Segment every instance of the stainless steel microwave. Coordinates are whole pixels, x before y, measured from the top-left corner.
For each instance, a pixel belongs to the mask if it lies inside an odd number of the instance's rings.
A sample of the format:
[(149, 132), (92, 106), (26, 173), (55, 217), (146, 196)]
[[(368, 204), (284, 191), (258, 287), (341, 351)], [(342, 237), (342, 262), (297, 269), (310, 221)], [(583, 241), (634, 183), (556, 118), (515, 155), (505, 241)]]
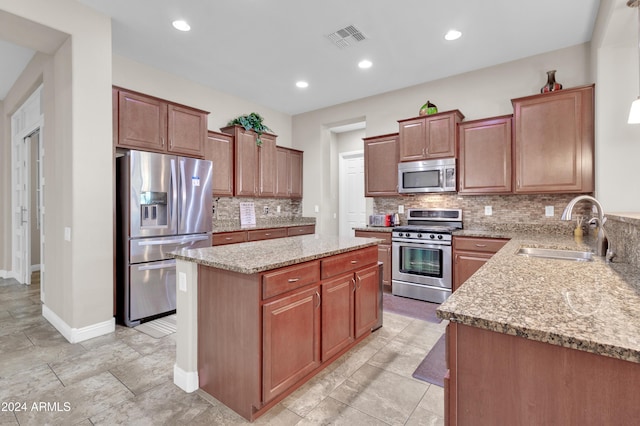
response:
[(399, 193), (417, 193), (440, 192), (455, 192), (457, 188), (456, 185), (456, 162), (455, 158), (440, 159), (398, 163), (398, 189)]

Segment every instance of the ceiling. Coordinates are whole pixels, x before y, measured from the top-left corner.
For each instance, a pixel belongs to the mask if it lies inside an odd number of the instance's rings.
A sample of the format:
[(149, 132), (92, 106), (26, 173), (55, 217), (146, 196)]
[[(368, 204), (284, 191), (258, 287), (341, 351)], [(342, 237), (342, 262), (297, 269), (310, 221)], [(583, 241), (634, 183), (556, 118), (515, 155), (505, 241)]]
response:
[[(378, 94), (586, 42), (591, 39), (600, 0), (492, 0), (483, 2), (475, 0), (404, 0), (400, 2), (377, 0), (335, 0), (313, 1), (289, 0), (217, 0), (77, 0), (112, 17), (113, 52), (219, 90), (292, 115)], [(351, 25), (362, 33), (365, 38), (340, 49), (327, 36)], [(170, 25), (174, 19), (184, 19), (191, 25), (191, 32), (179, 32)], [(462, 31), (462, 37), (455, 41), (445, 41), (443, 35), (452, 28)], [(3, 86), (11, 79), (0, 72), (0, 100), (7, 89)], [(357, 63), (368, 58), (374, 65), (366, 70), (359, 69)], [(310, 84), (305, 90), (294, 86), (297, 80), (305, 80)], [(5, 64), (6, 47), (0, 42), (0, 56)], [(16, 66), (23, 62), (28, 52), (21, 51)]]

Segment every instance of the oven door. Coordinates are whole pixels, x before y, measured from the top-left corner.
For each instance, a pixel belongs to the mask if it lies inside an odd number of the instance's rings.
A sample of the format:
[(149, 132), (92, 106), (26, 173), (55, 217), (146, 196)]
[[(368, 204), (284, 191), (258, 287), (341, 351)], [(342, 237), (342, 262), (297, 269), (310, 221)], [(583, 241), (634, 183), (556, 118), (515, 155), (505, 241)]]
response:
[(452, 279), (451, 280), (452, 271), (451, 246), (449, 245), (409, 242), (404, 242), (392, 241), (392, 263), (393, 267), (392, 276), (392, 280), (402, 281), (414, 284), (421, 285), (439, 287), (447, 289), (451, 289)]

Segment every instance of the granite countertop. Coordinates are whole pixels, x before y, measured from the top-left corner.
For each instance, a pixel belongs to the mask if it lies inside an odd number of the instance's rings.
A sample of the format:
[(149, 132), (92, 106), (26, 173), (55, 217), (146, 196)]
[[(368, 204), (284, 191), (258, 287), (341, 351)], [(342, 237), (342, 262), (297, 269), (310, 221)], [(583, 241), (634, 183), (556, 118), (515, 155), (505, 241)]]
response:
[(198, 249), (183, 249), (172, 253), (175, 258), (221, 269), (247, 274), (253, 274), (355, 250), (376, 245), (382, 240), (369, 238), (325, 236), (316, 234), (227, 245), (210, 247)]
[(393, 227), (370, 226), (365, 226), (367, 227), (357, 227), (351, 228), (355, 231), (376, 232), (385, 232), (392, 233)]
[(213, 220), (213, 233), (231, 232), (238, 231), (264, 229), (283, 228), (288, 227), (310, 225), (316, 225), (316, 219), (312, 217), (298, 217), (292, 218), (288, 217), (286, 218), (274, 218), (266, 220), (258, 220), (256, 226), (248, 227), (242, 227), (239, 220)]
[(618, 263), (606, 264), (603, 258), (595, 256), (593, 262), (579, 262), (528, 257), (515, 254), (520, 247), (536, 247), (589, 250), (592, 242), (589, 238), (577, 241), (571, 236), (548, 233), (530, 233), (488, 230), (463, 230), (454, 234), (512, 239), (439, 307), (437, 313), (440, 318), (463, 324), (620, 359), (640, 363), (640, 270), (628, 264)]

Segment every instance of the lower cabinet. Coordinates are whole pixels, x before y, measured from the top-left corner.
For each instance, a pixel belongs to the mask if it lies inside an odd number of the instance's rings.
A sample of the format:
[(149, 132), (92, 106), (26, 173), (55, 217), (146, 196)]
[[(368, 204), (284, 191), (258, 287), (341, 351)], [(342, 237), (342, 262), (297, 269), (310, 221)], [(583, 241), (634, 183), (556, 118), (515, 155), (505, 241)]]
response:
[(288, 227), (248, 230), (225, 232), (217, 232), (212, 234), (212, 245), (214, 246), (239, 243), (250, 241), (254, 241), (302, 235), (315, 233), (315, 225), (300, 225)]
[(479, 269), (499, 250), (509, 241), (505, 239), (484, 238), (474, 237), (459, 237), (453, 236), (453, 260), (454, 264), (453, 271), (453, 280), (452, 291), (454, 292), (470, 277)]
[(251, 275), (200, 265), (198, 287), (198, 380), (202, 389), (247, 419), (254, 420), (280, 401), (368, 335), (378, 319), (378, 282), (377, 247), (371, 246), (336, 255)]

